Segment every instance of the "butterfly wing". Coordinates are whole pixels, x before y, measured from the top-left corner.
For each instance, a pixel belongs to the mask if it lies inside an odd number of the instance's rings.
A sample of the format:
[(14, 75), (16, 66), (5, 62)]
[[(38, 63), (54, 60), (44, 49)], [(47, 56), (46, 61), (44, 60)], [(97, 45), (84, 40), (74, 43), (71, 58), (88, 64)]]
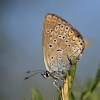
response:
[(81, 56), (85, 46), (83, 38), (81, 34), (70, 24), (66, 21), (60, 17), (54, 14), (47, 14), (45, 17), (43, 25), (43, 29), (42, 40), (44, 60), (46, 67), (46, 68), (49, 72), (58, 71), (64, 71), (69, 70), (73, 63), (73, 55), (77, 61), (78, 60), (79, 60)]

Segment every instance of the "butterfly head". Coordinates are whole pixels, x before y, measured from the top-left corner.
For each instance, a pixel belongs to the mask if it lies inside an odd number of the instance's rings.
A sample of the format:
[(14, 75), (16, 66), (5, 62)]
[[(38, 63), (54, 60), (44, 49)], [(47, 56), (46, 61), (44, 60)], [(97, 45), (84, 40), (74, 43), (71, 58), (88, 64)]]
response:
[(51, 72), (47, 71), (43, 73), (40, 74), (45, 78), (51, 78), (50, 73)]

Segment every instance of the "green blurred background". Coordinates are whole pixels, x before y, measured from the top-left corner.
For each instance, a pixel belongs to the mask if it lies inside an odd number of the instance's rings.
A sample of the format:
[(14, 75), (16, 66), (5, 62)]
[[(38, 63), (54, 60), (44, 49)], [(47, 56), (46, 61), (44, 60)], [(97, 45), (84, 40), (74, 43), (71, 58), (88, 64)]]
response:
[(60, 16), (69, 22), (82, 34), (85, 39), (90, 39), (92, 43), (90, 47), (85, 50), (81, 59), (78, 63), (76, 74), (76, 76), (80, 81), (83, 85), (88, 77), (93, 77), (96, 73), (99, 61), (100, 61), (100, 1), (98, 0), (45, 0), (0, 0), (0, 100), (21, 100), (23, 97), (29, 100), (31, 99), (30, 85), (33, 85), (34, 87), (39, 89), (43, 96), (44, 100), (52, 100), (53, 98), (57, 98), (56, 93), (56, 88), (52, 85), (53, 79), (47, 80), (45, 79), (39, 74), (25, 81), (24, 78), (29, 75), (25, 73), (25, 72), (29, 70), (37, 70), (39, 69), (46, 70), (45, 67), (42, 54), (42, 28), (44, 17), (47, 13), (54, 13)]

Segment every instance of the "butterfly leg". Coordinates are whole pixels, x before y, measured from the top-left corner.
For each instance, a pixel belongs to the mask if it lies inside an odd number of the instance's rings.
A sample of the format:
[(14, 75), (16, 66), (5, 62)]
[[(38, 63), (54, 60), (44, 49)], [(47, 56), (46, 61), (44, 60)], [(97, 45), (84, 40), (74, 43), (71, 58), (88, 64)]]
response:
[(57, 83), (57, 80), (54, 80), (53, 85), (60, 91), (61, 91), (60, 87)]

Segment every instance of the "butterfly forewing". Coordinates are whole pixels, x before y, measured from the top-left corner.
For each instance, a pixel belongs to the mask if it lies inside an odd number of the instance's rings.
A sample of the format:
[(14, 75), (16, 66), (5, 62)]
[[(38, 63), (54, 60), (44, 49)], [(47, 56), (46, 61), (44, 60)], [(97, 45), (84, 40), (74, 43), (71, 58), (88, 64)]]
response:
[(46, 69), (50, 72), (57, 71), (61, 71), (65, 70), (63, 71), (69, 70), (72, 65), (70, 63), (69, 59), (73, 62), (72, 60), (73, 56), (77, 59), (76, 60), (80, 59), (81, 56), (85, 46), (83, 38), (81, 34), (70, 24), (66, 21), (60, 17), (54, 14), (47, 14), (45, 17), (43, 25), (43, 32), (42, 36), (43, 50), (44, 60), (46, 67)]

